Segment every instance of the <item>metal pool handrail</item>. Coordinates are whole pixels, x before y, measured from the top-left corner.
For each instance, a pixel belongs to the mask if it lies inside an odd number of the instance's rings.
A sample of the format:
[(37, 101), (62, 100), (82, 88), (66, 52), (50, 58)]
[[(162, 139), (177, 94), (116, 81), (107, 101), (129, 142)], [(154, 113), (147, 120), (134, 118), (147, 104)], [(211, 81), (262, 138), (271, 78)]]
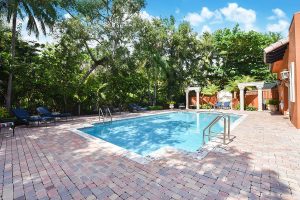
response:
[[(230, 115), (222, 113), (215, 118), (214, 119), (209, 125), (205, 127), (202, 134), (203, 134), (203, 146), (205, 143), (205, 136), (208, 136), (209, 142), (211, 138), (211, 129), (219, 120), (223, 118), (224, 120), (224, 126), (223, 139), (223, 143), (226, 144), (226, 131), (227, 133), (229, 141), (230, 139)], [(208, 128), (208, 135), (205, 133)]]
[(103, 122), (105, 121), (105, 117), (102, 109), (100, 107), (99, 110), (99, 120), (100, 122), (102, 116)]
[(111, 119), (111, 123), (112, 121), (112, 115), (110, 110), (107, 106), (106, 111), (106, 115), (109, 115)]
[(102, 117), (103, 121), (104, 123), (105, 121), (105, 117), (109, 116), (111, 120), (110, 120), (112, 123), (112, 115), (110, 109), (107, 107), (105, 110), (105, 116), (103, 111), (100, 107), (99, 110), (99, 121), (100, 121)]

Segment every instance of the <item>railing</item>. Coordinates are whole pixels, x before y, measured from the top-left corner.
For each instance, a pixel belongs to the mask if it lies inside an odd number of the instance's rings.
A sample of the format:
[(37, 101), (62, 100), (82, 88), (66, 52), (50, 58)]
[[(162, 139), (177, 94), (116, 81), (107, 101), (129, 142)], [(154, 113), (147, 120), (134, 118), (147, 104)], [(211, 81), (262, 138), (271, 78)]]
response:
[(112, 123), (112, 115), (110, 110), (107, 106), (106, 111), (106, 117), (108, 114), (111, 120)]
[(105, 116), (103, 111), (100, 107), (99, 110), (99, 121), (100, 121), (102, 117), (103, 121), (104, 123), (105, 121), (105, 117), (108, 117), (109, 116), (111, 120), (110, 120), (112, 123), (112, 115), (110, 110), (107, 106), (107, 108), (105, 108)]
[[(226, 144), (226, 133), (228, 138), (230, 141), (230, 115), (222, 113), (223, 114), (220, 114), (215, 118), (214, 119), (208, 126), (204, 128), (203, 133), (203, 144), (205, 144), (205, 137), (208, 136), (208, 139), (210, 142), (211, 138), (211, 129), (220, 119), (224, 119), (224, 126), (223, 139), (223, 143)], [(206, 134), (206, 132), (208, 129), (208, 134)]]
[(105, 117), (102, 109), (100, 107), (99, 109), (99, 121), (100, 121), (102, 117), (104, 123), (105, 120)]

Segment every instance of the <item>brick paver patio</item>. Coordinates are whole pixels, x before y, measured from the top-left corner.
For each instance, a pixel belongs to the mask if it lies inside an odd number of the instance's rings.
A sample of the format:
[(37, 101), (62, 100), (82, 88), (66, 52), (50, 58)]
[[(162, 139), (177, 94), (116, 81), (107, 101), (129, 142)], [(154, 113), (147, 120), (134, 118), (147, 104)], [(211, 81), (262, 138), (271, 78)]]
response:
[(68, 122), (63, 122), (46, 127), (28, 127), (16, 128), (16, 137), (0, 136), (0, 199), (7, 199), (249, 199), (300, 199), (300, 132), (293, 127), (289, 122), (281, 116), (272, 116), (268, 113), (249, 112), (247, 118), (231, 133), (236, 136), (234, 141), (221, 151), (211, 151), (203, 160), (196, 160), (189, 156), (179, 153), (171, 152), (163, 158), (143, 165), (129, 159), (96, 142), (91, 142), (67, 129), (71, 127), (96, 120), (96, 117), (87, 117)]

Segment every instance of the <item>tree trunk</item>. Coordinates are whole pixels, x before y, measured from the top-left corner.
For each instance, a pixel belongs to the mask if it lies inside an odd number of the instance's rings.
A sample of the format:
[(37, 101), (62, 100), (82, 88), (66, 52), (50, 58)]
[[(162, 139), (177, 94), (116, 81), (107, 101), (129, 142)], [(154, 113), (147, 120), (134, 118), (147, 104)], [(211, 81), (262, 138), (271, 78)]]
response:
[(150, 104), (152, 101), (151, 88), (151, 82), (149, 79), (148, 86), (148, 100)]
[(67, 108), (66, 110), (67, 106), (67, 100), (65, 92), (64, 94), (64, 112), (66, 112)]
[(154, 88), (154, 95), (153, 106), (157, 105), (156, 104), (157, 92), (157, 83), (155, 79)]
[(153, 106), (157, 105), (156, 104), (157, 96), (157, 75), (156, 66), (154, 69), (154, 97)]
[(15, 53), (15, 47), (17, 38), (16, 31), (17, 13), (17, 9), (16, 9), (14, 14), (13, 14), (12, 31), (11, 49), (11, 52), (12, 62), (10, 67), (9, 76), (7, 89), (6, 102), (6, 108), (10, 110), (11, 109), (11, 105), (12, 89), (12, 82), (13, 76), (12, 69), (14, 65)]
[(78, 116), (82, 115), (81, 114), (81, 104), (79, 102), (78, 107)]

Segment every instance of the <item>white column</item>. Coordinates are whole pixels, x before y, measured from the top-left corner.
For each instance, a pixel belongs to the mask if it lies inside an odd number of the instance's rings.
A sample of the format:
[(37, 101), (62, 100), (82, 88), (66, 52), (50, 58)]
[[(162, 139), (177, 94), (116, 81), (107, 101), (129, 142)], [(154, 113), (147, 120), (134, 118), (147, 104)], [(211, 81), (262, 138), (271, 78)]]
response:
[(262, 90), (263, 86), (257, 86), (258, 92), (258, 111), (262, 111), (263, 96), (263, 94)]
[(189, 107), (189, 91), (188, 90), (184, 91), (186, 92), (186, 109), (190, 108)]
[(195, 114), (197, 115), (197, 133), (200, 133), (200, 113)]
[(240, 93), (240, 110), (243, 111), (244, 111), (244, 87), (239, 87)]
[(199, 102), (200, 104), (199, 99), (199, 90), (196, 90), (196, 101), (197, 103), (196, 108), (199, 109)]

